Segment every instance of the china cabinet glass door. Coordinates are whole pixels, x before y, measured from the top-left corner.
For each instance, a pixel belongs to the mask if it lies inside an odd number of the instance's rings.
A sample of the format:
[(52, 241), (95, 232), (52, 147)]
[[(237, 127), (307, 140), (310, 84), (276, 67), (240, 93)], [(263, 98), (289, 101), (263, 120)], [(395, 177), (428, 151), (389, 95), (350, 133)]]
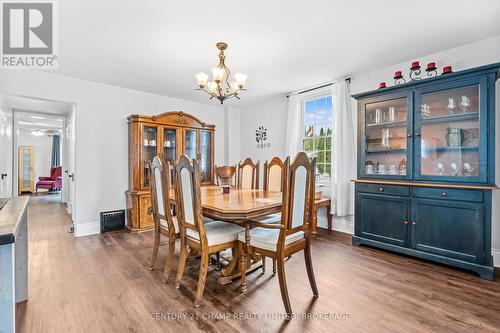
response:
[(201, 170), (201, 178), (202, 182), (211, 182), (212, 178), (212, 171), (211, 167), (212, 163), (211, 158), (212, 136), (211, 132), (201, 130), (201, 139), (200, 148), (201, 156), (200, 160)]
[(191, 129), (187, 129), (186, 131), (185, 129), (184, 146), (184, 153), (191, 159), (196, 159), (197, 157), (197, 137), (198, 131), (194, 129), (190, 130)]
[(146, 163), (147, 161), (151, 161), (157, 153), (157, 127), (149, 126), (143, 126), (143, 159), (144, 163), (143, 168), (143, 183), (144, 187), (149, 187), (149, 173), (150, 171)]
[(485, 141), (485, 120), (481, 114), (482, 95), (487, 95), (481, 92), (482, 87), (487, 87), (476, 81), (468, 85), (463, 85), (453, 88), (438, 90), (422, 91), (416, 94), (416, 121), (415, 140), (416, 179), (425, 179), (461, 181), (486, 181), (485, 169), (486, 158), (484, 147), (486, 147)]
[(408, 166), (408, 159), (411, 149), (411, 142), (408, 128), (412, 128), (409, 122), (409, 99), (406, 94), (398, 98), (369, 102), (364, 105), (364, 140), (362, 150), (364, 153), (364, 160), (360, 172), (363, 177), (390, 178), (407, 178), (411, 177), (411, 166)]
[(175, 128), (164, 128), (163, 131), (163, 155), (164, 160), (171, 162), (175, 162), (177, 158), (177, 146), (176, 142), (177, 138), (177, 132)]

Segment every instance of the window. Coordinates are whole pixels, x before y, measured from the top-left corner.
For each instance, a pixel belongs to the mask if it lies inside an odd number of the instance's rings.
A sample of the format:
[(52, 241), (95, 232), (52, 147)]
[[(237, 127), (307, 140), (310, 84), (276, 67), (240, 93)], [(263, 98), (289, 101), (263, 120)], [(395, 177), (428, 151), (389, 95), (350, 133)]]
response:
[(317, 167), (317, 175), (321, 178), (330, 181), (332, 157), (331, 155), (332, 115), (332, 101), (331, 96), (320, 96), (304, 101), (303, 106), (304, 118), (304, 126), (303, 149), (310, 157), (316, 157)]

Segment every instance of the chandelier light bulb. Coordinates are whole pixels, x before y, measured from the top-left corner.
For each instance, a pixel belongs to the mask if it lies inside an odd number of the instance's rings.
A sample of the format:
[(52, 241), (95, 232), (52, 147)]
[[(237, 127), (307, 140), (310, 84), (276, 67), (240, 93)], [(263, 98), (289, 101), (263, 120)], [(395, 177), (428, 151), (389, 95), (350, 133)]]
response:
[(238, 86), (241, 88), (245, 85), (247, 77), (247, 75), (242, 73), (236, 73), (235, 75), (235, 79)]
[(198, 86), (202, 89), (207, 85), (208, 75), (204, 73), (199, 73), (194, 76), (196, 77), (198, 84)]
[(222, 81), (224, 74), (224, 69), (217, 67), (213, 69), (212, 68), (213, 79), (216, 83), (220, 83)]

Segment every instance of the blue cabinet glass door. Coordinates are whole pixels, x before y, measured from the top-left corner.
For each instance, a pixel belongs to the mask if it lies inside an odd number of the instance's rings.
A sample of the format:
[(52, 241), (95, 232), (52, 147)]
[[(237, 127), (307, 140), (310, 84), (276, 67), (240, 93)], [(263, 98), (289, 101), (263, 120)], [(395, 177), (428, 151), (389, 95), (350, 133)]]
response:
[(487, 84), (486, 79), (470, 79), (419, 90), (415, 94), (415, 179), (422, 180), (454, 181), (465, 182), (486, 182), (487, 141), (487, 130), (486, 107), (487, 97), (486, 90)]
[(412, 175), (411, 155), (412, 151), (412, 142), (411, 138), (412, 128), (412, 119), (411, 114), (412, 104), (411, 93), (405, 93), (394, 95), (386, 95), (373, 99), (363, 101), (360, 115), (363, 119), (360, 130), (362, 139), (360, 143), (361, 160), (359, 173), (361, 177), (370, 178), (405, 179), (411, 179)]

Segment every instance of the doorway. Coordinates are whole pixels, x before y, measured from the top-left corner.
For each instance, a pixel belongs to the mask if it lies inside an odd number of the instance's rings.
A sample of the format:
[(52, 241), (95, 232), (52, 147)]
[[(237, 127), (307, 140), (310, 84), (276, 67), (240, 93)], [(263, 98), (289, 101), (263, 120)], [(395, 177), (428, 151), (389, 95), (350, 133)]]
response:
[(75, 115), (76, 107), (74, 103), (3, 94), (0, 93), (0, 156), (0, 198), (22, 195), (44, 197), (39, 201), (64, 204), (74, 223), (76, 207), (75, 200), (75, 129), (76, 119)]

